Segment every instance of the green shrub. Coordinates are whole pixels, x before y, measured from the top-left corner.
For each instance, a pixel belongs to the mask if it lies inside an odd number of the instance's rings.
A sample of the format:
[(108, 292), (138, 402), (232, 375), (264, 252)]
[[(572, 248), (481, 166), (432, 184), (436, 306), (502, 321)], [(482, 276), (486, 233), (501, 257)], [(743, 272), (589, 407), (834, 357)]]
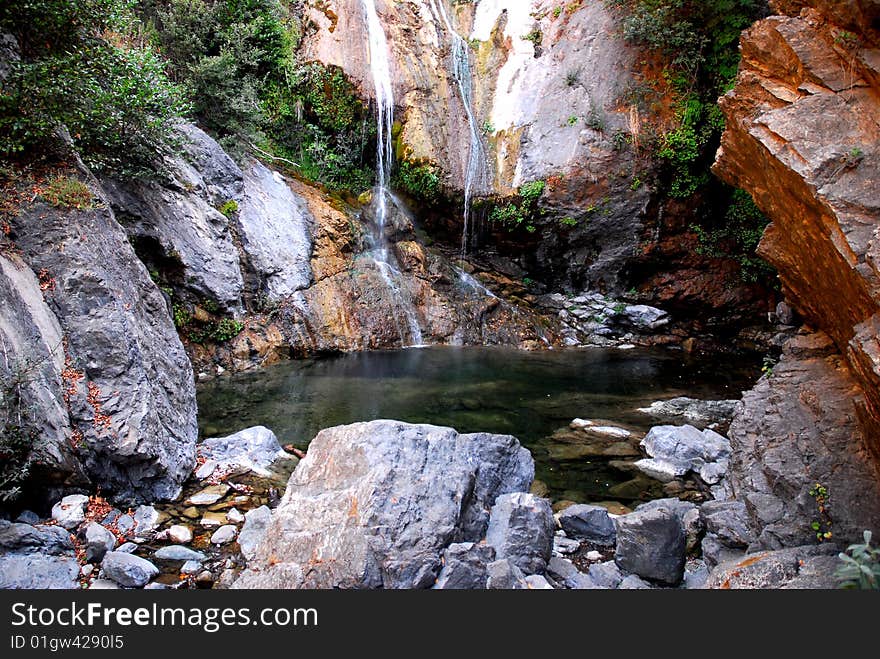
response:
[(218, 207), (218, 211), (225, 216), (230, 219), (238, 212), (239, 208), (237, 201), (229, 199)]
[(489, 216), (489, 220), (504, 227), (510, 232), (522, 226), (528, 233), (533, 233), (537, 230), (536, 221), (540, 214), (538, 202), (546, 187), (546, 182), (542, 180), (536, 180), (524, 184), (518, 188), (518, 200), (508, 202), (494, 206)]
[(416, 163), (404, 160), (400, 162), (394, 176), (394, 182), (395, 186), (405, 191), (414, 198), (428, 204), (433, 204), (440, 200), (442, 193), (441, 182), (436, 169), (433, 165)]
[(841, 564), (835, 573), (841, 588), (850, 589), (880, 589), (880, 549), (872, 545), (872, 531), (866, 530), (863, 534), (864, 543), (850, 545), (845, 553), (838, 554)]
[(36, 156), (56, 142), (56, 132), (61, 125), (67, 128), (74, 146), (90, 166), (122, 176), (143, 176), (153, 172), (157, 153), (170, 138), (173, 120), (188, 109), (181, 88), (169, 81), (162, 62), (151, 49), (134, 45), (132, 35), (137, 25), (128, 0), (18, 0), (0, 5), (0, 30), (12, 34), (21, 46), (21, 60), (12, 65), (9, 76), (0, 90), (0, 155)]

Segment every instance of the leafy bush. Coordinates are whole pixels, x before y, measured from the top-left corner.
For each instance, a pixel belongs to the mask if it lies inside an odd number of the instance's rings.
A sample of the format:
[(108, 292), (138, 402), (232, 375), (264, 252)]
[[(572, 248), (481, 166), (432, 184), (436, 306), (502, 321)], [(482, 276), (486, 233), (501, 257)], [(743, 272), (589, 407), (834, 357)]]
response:
[(188, 109), (181, 88), (168, 80), (162, 62), (151, 49), (136, 45), (132, 35), (137, 23), (128, 0), (21, 0), (0, 6), (0, 31), (11, 33), (20, 45), (21, 60), (14, 63), (0, 91), (0, 154), (26, 156), (37, 155), (56, 142), (56, 133), (60, 126), (67, 127), (74, 146), (92, 167), (119, 175), (141, 176), (151, 173), (158, 152), (170, 138), (172, 121)]
[(540, 213), (538, 206), (538, 201), (545, 190), (546, 182), (542, 180), (536, 180), (523, 184), (518, 190), (519, 200), (494, 206), (489, 216), (491, 221), (505, 227), (509, 232), (523, 226), (528, 233), (533, 233), (537, 230), (536, 221)]
[(880, 548), (874, 547), (871, 542), (872, 538), (871, 531), (866, 530), (863, 534), (864, 543), (850, 545), (845, 553), (840, 553), (838, 557), (842, 563), (835, 573), (841, 588), (850, 589), (880, 589)]
[(435, 167), (429, 164), (420, 164), (405, 160), (400, 162), (394, 176), (394, 181), (395, 186), (405, 191), (414, 198), (428, 204), (433, 204), (440, 200), (442, 191), (441, 182)]

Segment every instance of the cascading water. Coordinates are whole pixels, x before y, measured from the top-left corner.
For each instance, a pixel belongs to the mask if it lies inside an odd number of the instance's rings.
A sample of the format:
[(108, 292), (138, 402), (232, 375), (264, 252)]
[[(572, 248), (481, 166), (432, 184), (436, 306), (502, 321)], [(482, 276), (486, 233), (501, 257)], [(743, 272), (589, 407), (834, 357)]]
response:
[(461, 259), (466, 257), (470, 239), (470, 220), (472, 200), (475, 186), (480, 185), (485, 186), (485, 165), (486, 159), (480, 134), (474, 114), (472, 99), (472, 73), (469, 56), (469, 45), (454, 29), (447, 13), (443, 0), (431, 0), (435, 15), (439, 15), (450, 36), (452, 64), (451, 71), (456, 82), (468, 122), (470, 137), (469, 151), (464, 184), (464, 198), (463, 225), (461, 247)]
[[(387, 40), (373, 0), (361, 0), (367, 25), (370, 66), (375, 90), (377, 110), (377, 184), (374, 194), (374, 205), (377, 230), (374, 239), (374, 261), (396, 304), (403, 312), (406, 317), (409, 333), (409, 346), (423, 346), (423, 338), (417, 317), (411, 303), (406, 299), (400, 287), (396, 282), (402, 276), (386, 243), (385, 230), (388, 214), (389, 185), (393, 158), (392, 136), (394, 100)], [(396, 317), (402, 344), (408, 341)]]

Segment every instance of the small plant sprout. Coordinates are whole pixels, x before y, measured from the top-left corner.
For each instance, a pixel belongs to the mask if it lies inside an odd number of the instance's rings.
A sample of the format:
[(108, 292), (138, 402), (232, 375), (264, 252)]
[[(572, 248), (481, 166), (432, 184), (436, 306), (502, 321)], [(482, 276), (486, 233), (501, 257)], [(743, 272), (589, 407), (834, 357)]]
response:
[(810, 525), (819, 542), (823, 542), (832, 538), (832, 530), (831, 532), (832, 521), (828, 507), (830, 499), (828, 489), (820, 483), (816, 483), (808, 492), (815, 502), (819, 519), (814, 519)]

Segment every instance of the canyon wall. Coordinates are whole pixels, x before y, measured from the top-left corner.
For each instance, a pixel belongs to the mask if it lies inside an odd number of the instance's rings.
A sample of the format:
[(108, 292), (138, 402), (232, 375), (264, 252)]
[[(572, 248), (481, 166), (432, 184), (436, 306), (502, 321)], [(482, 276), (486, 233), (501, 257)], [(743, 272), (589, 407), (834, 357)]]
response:
[(714, 169), (719, 177), (750, 192), (760, 208), (771, 220), (758, 252), (777, 268), (785, 297), (813, 329), (826, 333), (817, 343), (830, 345), (818, 354), (794, 346), (787, 349), (780, 366), (744, 402), (730, 432), (737, 458), (733, 479), (745, 499), (765, 547), (808, 540), (812, 502), (805, 491), (817, 482), (832, 483), (831, 496), (843, 538), (858, 538), (858, 526), (878, 528), (880, 519), (877, 465), (880, 461), (880, 286), (878, 253), (880, 222), (880, 4), (876, 2), (778, 1), (770, 3), (777, 15), (758, 22), (742, 35), (742, 62), (735, 88), (720, 101), (728, 123)]

